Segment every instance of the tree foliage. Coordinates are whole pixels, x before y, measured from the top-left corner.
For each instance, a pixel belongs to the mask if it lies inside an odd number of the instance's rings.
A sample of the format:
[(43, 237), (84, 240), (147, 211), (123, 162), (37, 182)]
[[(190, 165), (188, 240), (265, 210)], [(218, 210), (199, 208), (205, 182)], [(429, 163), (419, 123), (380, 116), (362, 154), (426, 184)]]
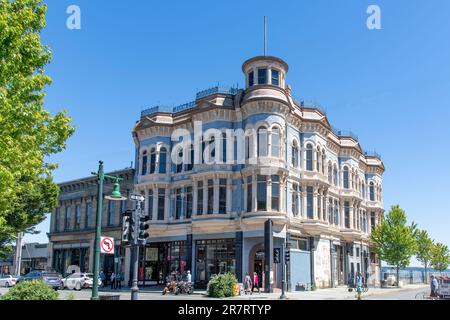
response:
[(433, 245), (432, 252), (431, 265), (434, 269), (442, 272), (443, 271), (447, 269), (450, 264), (450, 254), (449, 250), (447, 246), (441, 243), (437, 243)]
[(70, 124), (71, 120), (63, 111), (53, 116), (43, 108), (45, 92), (44, 88), (51, 83), (51, 78), (44, 74), (44, 68), (51, 60), (51, 50), (41, 43), (40, 32), (45, 26), (45, 15), (47, 8), (40, 0), (0, 0), (0, 198), (0, 253), (4, 252), (6, 247), (15, 237), (18, 232), (34, 232), (33, 227), (45, 218), (45, 214), (51, 211), (57, 202), (58, 188), (52, 178), (52, 171), (56, 168), (56, 164), (47, 162), (50, 156), (64, 149), (66, 141), (75, 130)]
[(433, 241), (428, 235), (427, 231), (425, 230), (419, 230), (416, 235), (417, 247), (416, 257), (418, 261), (419, 261), (423, 264), (425, 268), (425, 272), (426, 272), (432, 257)]
[(410, 226), (407, 226), (407, 216), (404, 210), (398, 205), (392, 206), (385, 218), (375, 228), (372, 232), (371, 236), (374, 252), (384, 261), (391, 265), (395, 266), (397, 270), (397, 280), (398, 278), (399, 268), (404, 268), (408, 266), (410, 262), (410, 258), (417, 252), (417, 245), (416, 241), (417, 233), (416, 225), (414, 223)]

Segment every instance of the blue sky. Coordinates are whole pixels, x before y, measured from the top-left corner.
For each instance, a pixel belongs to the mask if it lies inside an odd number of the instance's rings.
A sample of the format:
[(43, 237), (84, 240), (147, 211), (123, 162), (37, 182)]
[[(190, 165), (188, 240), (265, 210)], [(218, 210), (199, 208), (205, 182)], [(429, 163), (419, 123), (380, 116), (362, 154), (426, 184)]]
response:
[[(287, 81), (296, 97), (319, 102), (326, 108), (330, 122), (337, 128), (350, 129), (357, 134), (363, 148), (381, 153), (386, 167), (383, 189), (385, 210), (397, 202), (405, 209), (409, 217), (425, 229), (438, 241), (450, 244), (449, 219), (450, 172), (446, 164), (450, 155), (449, 103), (450, 99), (450, 2), (446, 0), (421, 1), (417, 0), (373, 1), (357, 0), (337, 1), (328, 0), (290, 1), (114, 1), (48, 0), (47, 24), (41, 39), (53, 50), (53, 60), (46, 70), (53, 80), (45, 101), (46, 108), (53, 112), (66, 108), (77, 128), (65, 151), (51, 158), (61, 166), (55, 173), (55, 180), (59, 182), (86, 176), (96, 169), (98, 160), (104, 160), (106, 171), (129, 166), (135, 155), (131, 130), (142, 109), (158, 104), (175, 105), (193, 100), (197, 91), (217, 85), (243, 85), (242, 62), (248, 58), (263, 53), (263, 16), (268, 15), (268, 54), (283, 58), (290, 66)], [(380, 6), (382, 30), (370, 30), (366, 28), (367, 8), (371, 3)], [(66, 28), (67, 8), (72, 3), (81, 8), (81, 30), (70, 30)], [(26, 241), (47, 241), (48, 220), (38, 226), (44, 232), (36, 236), (26, 236)]]

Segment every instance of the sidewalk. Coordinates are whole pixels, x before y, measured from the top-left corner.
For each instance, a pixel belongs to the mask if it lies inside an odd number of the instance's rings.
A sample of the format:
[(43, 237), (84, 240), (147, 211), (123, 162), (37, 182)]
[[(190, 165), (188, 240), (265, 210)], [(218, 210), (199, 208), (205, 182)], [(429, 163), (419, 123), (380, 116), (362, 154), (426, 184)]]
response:
[[(318, 289), (314, 291), (290, 292), (286, 292), (287, 299), (292, 300), (355, 300), (356, 296), (356, 291), (349, 292), (347, 286), (339, 286), (341, 287), (334, 288)], [(384, 294), (419, 289), (425, 289), (429, 286), (425, 284), (416, 284), (414, 285), (406, 285), (399, 288), (395, 287), (381, 288), (369, 288), (368, 292), (362, 294), (362, 299), (371, 296), (381, 296)], [(223, 299), (252, 300), (279, 300), (281, 293), (279, 289), (273, 293), (254, 293), (250, 295), (237, 296)], [(138, 289), (140, 293), (145, 294), (151, 299), (152, 296), (161, 296), (162, 291), (162, 287), (143, 287)], [(120, 290), (112, 290), (108, 287), (99, 289), (101, 293), (115, 294), (129, 293), (131, 288), (124, 287)], [(189, 296), (194, 299), (208, 299), (205, 290), (195, 290), (193, 294)], [(190, 297), (185, 295), (175, 296), (169, 295), (169, 297), (183, 299)]]
[[(318, 289), (314, 291), (290, 292), (286, 292), (287, 299), (296, 300), (355, 300), (356, 296), (356, 291), (349, 292), (347, 286), (343, 286), (335, 288)], [(412, 290), (424, 288), (428, 288), (428, 285), (422, 284), (416, 285), (406, 285), (400, 288), (395, 287), (383, 288), (369, 288), (368, 292), (362, 294), (362, 300), (365, 297), (382, 295), (388, 293)], [(260, 293), (262, 294), (255, 293), (252, 295), (248, 295), (233, 297), (233, 299), (251, 300), (266, 299), (279, 299), (281, 292), (274, 293)]]

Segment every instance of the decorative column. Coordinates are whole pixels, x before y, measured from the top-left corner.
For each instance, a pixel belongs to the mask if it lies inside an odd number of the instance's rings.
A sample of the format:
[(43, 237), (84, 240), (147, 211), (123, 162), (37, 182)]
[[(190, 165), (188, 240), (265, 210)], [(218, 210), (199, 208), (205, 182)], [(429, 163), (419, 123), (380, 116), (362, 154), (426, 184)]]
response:
[(302, 190), (301, 194), (302, 198), (302, 216), (305, 220), (307, 217), (307, 187), (305, 184), (303, 187), (302, 185)]
[(314, 186), (313, 193), (313, 216), (314, 220), (317, 220), (318, 218), (318, 199), (318, 187), (316, 186)]
[(340, 217), (340, 224), (342, 229), (345, 229), (345, 218), (344, 205), (344, 201), (340, 199), (339, 201)]
[(257, 175), (258, 174), (254, 173), (252, 175), (252, 210), (250, 211), (255, 212), (257, 209)]
[(203, 213), (204, 215), (208, 214), (207, 209), (208, 211), (208, 181), (209, 180), (205, 179), (203, 181)]
[(349, 210), (350, 212), (349, 216), (350, 220), (350, 228), (353, 229), (354, 229), (354, 202), (352, 201), (349, 202), (350, 206)]
[(232, 179), (228, 178), (227, 180), (226, 193), (226, 213), (230, 213), (232, 210), (232, 187), (233, 187), (232, 183)]
[(152, 213), (152, 220), (155, 220), (155, 222), (158, 218), (158, 211), (159, 191), (157, 187), (155, 186), (153, 186), (153, 193), (152, 206), (153, 204)]
[(144, 204), (144, 211), (146, 215), (149, 211), (149, 187), (147, 186), (146, 185), (144, 190), (145, 194), (144, 192), (145, 199)]
[[(213, 214), (218, 214), (219, 210), (219, 180), (218, 178), (214, 178), (213, 180), (214, 182), (213, 186), (214, 190), (214, 194), (213, 199), (214, 199), (213, 204)], [(217, 155), (217, 152), (216, 153)]]
[(168, 185), (167, 187), (166, 185), (165, 189), (164, 212), (164, 219), (167, 220), (169, 219), (170, 213), (170, 206), (171, 194), (171, 190)]
[(325, 193), (324, 201), (325, 201), (324, 205), (325, 211), (325, 219), (328, 224), (330, 220), (329, 213), (330, 215), (329, 210), (329, 196), (327, 190)]

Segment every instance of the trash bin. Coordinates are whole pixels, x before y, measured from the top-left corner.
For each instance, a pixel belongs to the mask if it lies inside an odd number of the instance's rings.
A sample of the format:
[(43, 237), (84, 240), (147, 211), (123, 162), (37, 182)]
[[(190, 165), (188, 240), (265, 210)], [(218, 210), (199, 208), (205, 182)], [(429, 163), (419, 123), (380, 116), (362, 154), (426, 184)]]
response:
[(120, 295), (99, 295), (99, 300), (120, 300)]

